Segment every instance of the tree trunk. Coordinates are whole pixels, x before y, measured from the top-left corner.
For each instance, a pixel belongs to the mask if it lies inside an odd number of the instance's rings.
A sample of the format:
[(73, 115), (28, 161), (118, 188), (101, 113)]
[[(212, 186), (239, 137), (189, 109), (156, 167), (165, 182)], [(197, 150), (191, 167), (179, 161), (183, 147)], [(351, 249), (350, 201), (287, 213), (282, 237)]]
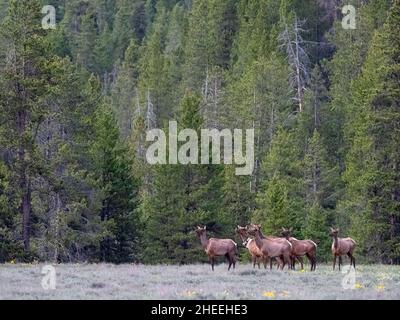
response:
[(18, 154), (18, 158), (20, 165), (20, 187), (22, 192), (20, 209), (22, 216), (22, 234), (24, 245), (25, 251), (29, 251), (30, 247), (30, 240), (31, 206), (31, 186), (29, 176), (27, 171), (28, 167), (26, 159), (26, 152), (24, 142), (24, 136), (26, 129), (27, 114), (25, 110), (21, 110), (23, 111), (18, 112), (17, 125), (20, 142), (19, 147)]
[(23, 217), (23, 235), (24, 247), (25, 251), (29, 251), (30, 247), (30, 230), (31, 202), (31, 197), (30, 182), (26, 176), (25, 179), (25, 187), (23, 190), (21, 209)]

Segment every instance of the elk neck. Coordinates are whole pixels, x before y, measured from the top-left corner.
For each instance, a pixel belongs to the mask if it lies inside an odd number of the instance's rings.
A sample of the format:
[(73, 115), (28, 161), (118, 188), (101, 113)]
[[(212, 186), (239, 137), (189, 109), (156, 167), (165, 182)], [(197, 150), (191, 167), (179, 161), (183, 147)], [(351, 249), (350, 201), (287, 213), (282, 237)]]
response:
[(200, 237), (200, 241), (203, 248), (203, 249), (207, 249), (209, 239), (208, 241), (207, 237), (206, 232), (205, 232), (201, 234)]
[(336, 235), (335, 234), (333, 238), (334, 244), (334, 248), (336, 248), (336, 250), (339, 246), (338, 236)]
[(257, 230), (255, 233), (255, 237), (256, 245), (260, 248), (261, 248), (263, 243), (262, 240), (264, 238), (260, 230)]
[(239, 233), (239, 235), (241, 239), (241, 240), (243, 244), (246, 240), (247, 242), (247, 239), (243, 234)]

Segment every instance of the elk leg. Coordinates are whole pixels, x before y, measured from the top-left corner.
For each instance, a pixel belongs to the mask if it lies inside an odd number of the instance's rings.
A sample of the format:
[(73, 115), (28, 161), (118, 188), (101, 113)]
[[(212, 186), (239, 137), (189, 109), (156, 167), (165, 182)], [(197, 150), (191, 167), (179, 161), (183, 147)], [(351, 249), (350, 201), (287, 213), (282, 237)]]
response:
[(264, 268), (265, 270), (267, 267), (267, 258), (266, 257), (262, 257), (262, 260)]
[(289, 271), (292, 267), (292, 257), (289, 255), (284, 255), (284, 261), (286, 261), (288, 265), (288, 269)]
[(282, 262), (281, 270), (283, 270), (286, 264), (286, 260), (283, 254), (282, 256), (281, 254), (280, 258)]
[(283, 269), (283, 263), (280, 257), (276, 257), (275, 259), (276, 259), (278, 266), (278, 270), (281, 266), (282, 271)]
[(214, 270), (214, 258), (211, 256), (210, 255), (209, 259), (212, 269), (213, 272)]
[(299, 262), (301, 266), (301, 270), (305, 269), (304, 268), (303, 260), (302, 257), (296, 257)]
[(233, 268), (234, 270), (235, 268), (236, 260), (235, 253), (231, 253), (230, 256), (231, 261)]
[(260, 269), (260, 263), (261, 257), (257, 257), (259, 258), (256, 258), (257, 260), (258, 269)]
[(350, 259), (350, 266), (354, 265), (353, 266), (355, 270), (355, 259), (351, 252), (349, 252), (348, 255)]
[(336, 255), (333, 255), (333, 270), (335, 270), (336, 260)]
[(227, 259), (229, 264), (228, 268), (228, 272), (230, 270), (232, 263), (231, 257), (230, 256), (228, 252), (226, 255), (225, 255)]
[(342, 262), (342, 258), (339, 254), (339, 271), (342, 269), (340, 269)]
[(312, 258), (311, 263), (312, 265), (311, 270), (311, 271), (315, 271), (316, 265), (316, 257), (312, 255), (312, 257), (310, 254), (311, 260)]
[(253, 255), (252, 258), (253, 266), (253, 270), (255, 268), (256, 260), (256, 256)]

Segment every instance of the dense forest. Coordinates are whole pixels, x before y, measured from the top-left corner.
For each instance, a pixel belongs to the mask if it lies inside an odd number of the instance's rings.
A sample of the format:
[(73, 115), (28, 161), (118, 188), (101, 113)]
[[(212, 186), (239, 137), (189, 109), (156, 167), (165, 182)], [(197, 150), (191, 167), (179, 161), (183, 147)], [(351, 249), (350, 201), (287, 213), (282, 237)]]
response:
[[(234, 232), (236, 226), (254, 222), (262, 224), (264, 233), (277, 235), (282, 227), (292, 227), (295, 237), (313, 239), (318, 245), (318, 261), (330, 258), (329, 227), (340, 227), (340, 235), (353, 237), (357, 242), (356, 256), (365, 262), (400, 263), (400, 0), (378, 0), (211, 0), (0, 0), (0, 262), (15, 261), (94, 262), (191, 263), (207, 259), (193, 230), (199, 224), (206, 225), (210, 235), (240, 240)], [(250, 176), (235, 175), (235, 165), (149, 165), (146, 160), (146, 132), (153, 128), (168, 128), (168, 120), (176, 120), (181, 128), (253, 128), (255, 133), (255, 170)], [(56, 29), (42, 29), (43, 5), (53, 5), (56, 10)], [(342, 7), (348, 4), (355, 6), (355, 29), (342, 27)]]

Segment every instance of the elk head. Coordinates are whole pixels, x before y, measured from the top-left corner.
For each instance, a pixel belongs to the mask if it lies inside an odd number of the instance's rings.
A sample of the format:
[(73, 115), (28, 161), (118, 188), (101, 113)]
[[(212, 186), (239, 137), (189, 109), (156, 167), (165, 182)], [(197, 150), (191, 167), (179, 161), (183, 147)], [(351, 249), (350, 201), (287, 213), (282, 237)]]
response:
[(206, 232), (206, 226), (203, 227), (197, 226), (195, 230), (194, 230), (199, 238)]
[(282, 228), (281, 235), (286, 238), (289, 238), (291, 234), (292, 230), (292, 228), (288, 229), (284, 228)]
[(241, 236), (246, 237), (247, 235), (247, 228), (245, 227), (239, 226), (239, 224), (235, 230), (236, 233)]
[(335, 228), (330, 228), (329, 236), (333, 237), (337, 237), (337, 236), (339, 232), (339, 228), (333, 229)]
[(259, 232), (261, 231), (261, 224), (251, 224), (246, 227), (248, 234), (252, 235), (253, 236), (254, 236)]

